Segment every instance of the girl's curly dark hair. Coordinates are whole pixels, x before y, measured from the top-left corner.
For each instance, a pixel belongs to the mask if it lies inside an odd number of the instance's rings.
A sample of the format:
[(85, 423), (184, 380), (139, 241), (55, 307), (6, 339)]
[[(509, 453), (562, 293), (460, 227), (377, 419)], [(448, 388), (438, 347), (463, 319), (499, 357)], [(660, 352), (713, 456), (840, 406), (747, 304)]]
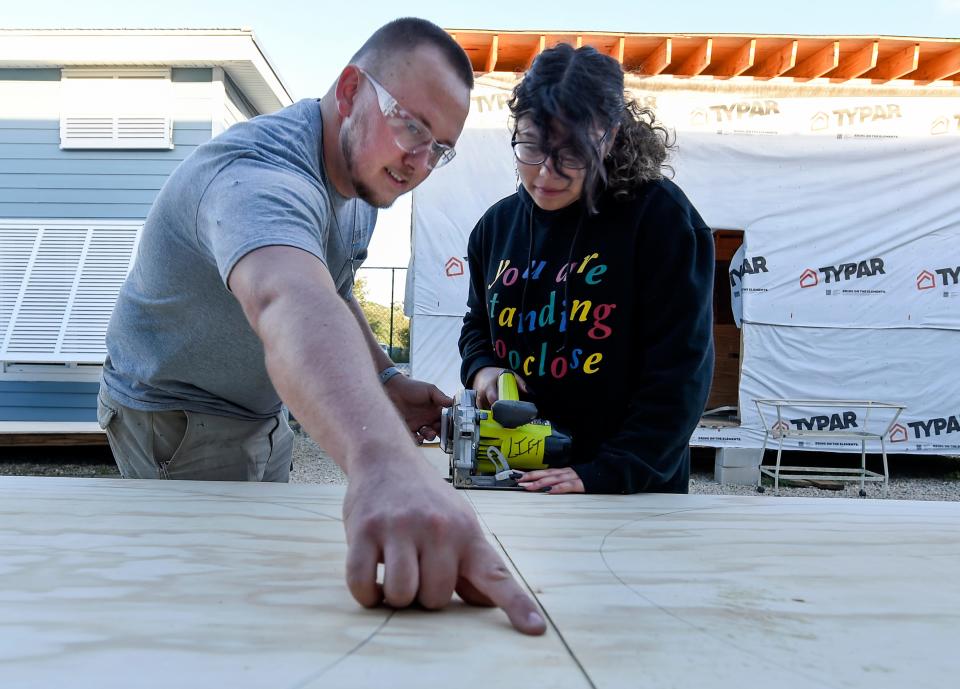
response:
[[(562, 43), (541, 53), (516, 87), (508, 104), (511, 112), (514, 139), (521, 118), (526, 118), (539, 132), (541, 149), (547, 150), (560, 145), (571, 147), (587, 164), (583, 190), (583, 200), (589, 212), (595, 213), (598, 195), (608, 188), (617, 199), (629, 199), (641, 184), (662, 178), (668, 153), (673, 144), (666, 129), (656, 123), (653, 110), (641, 107), (625, 95), (623, 70), (617, 61), (589, 46), (575, 49), (568, 44)], [(619, 125), (611, 151), (603, 160), (594, 133), (598, 128), (608, 135)], [(564, 136), (562, 143), (555, 140), (558, 129)], [(561, 177), (569, 178), (562, 167), (556, 170)]]

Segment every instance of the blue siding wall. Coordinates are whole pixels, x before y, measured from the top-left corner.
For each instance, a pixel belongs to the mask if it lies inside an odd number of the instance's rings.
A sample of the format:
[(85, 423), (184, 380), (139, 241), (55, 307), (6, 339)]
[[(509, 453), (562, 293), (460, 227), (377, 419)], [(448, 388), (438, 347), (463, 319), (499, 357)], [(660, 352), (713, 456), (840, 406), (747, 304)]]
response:
[(0, 81), (61, 81), (61, 70), (57, 68), (27, 69), (11, 68), (0, 69)]
[(26, 382), (0, 381), (0, 421), (44, 421), (95, 422), (99, 384), (95, 382)]
[[(186, 113), (173, 123), (173, 150), (60, 150), (59, 86), (60, 69), (0, 69), (0, 219), (143, 219), (164, 182), (177, 165), (198, 146), (210, 139), (213, 89), (197, 82), (212, 82), (212, 69), (173, 69), (170, 74), (174, 85), (174, 112)], [(98, 382), (13, 381), (0, 379), (0, 421), (95, 422)]]
[(0, 118), (0, 218), (90, 219), (145, 218), (151, 204), (166, 178), (180, 162), (199, 145), (210, 138), (211, 122), (174, 122), (174, 146), (172, 150), (129, 151), (107, 150), (59, 150), (59, 120), (12, 120)]
[(213, 77), (212, 72), (212, 68), (172, 68), (171, 73), (171, 80), (174, 82), (212, 82)]

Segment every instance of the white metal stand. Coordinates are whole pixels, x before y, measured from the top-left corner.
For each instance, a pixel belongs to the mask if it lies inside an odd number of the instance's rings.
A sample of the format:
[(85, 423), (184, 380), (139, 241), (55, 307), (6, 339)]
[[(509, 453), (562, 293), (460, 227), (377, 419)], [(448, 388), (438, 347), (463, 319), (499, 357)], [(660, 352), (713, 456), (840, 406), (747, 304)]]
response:
[[(904, 405), (861, 400), (810, 400), (756, 399), (759, 416), (764, 427), (764, 439), (760, 457), (760, 474), (757, 480), (757, 492), (764, 492), (761, 482), (764, 474), (774, 479), (774, 494), (779, 496), (779, 479), (803, 480), (807, 479), (841, 481), (860, 481), (860, 497), (866, 496), (865, 482), (883, 482), (883, 496), (888, 495), (889, 475), (884, 438), (897, 421), (904, 409)], [(789, 437), (803, 438), (807, 437), (852, 438), (860, 441), (861, 461), (859, 469), (847, 468), (794, 466), (781, 466), (783, 439)], [(862, 430), (817, 430), (792, 427), (784, 418), (784, 408), (791, 409), (801, 408), (829, 410), (833, 409), (854, 410), (865, 409)], [(866, 470), (865, 444), (868, 439), (879, 439), (883, 461), (883, 474)], [(870, 412), (877, 409), (889, 411), (890, 418), (879, 432), (869, 430)], [(773, 469), (763, 466), (763, 456), (771, 436), (778, 441), (776, 464)], [(776, 420), (771, 426), (765, 411), (772, 417), (774, 411)]]

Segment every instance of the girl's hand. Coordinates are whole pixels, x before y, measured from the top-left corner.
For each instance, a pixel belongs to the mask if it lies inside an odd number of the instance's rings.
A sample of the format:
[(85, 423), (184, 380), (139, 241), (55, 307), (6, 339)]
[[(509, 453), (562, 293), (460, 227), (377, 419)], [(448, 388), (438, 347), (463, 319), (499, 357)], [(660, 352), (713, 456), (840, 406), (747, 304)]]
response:
[(584, 493), (585, 491), (583, 483), (575, 471), (569, 467), (540, 470), (526, 472), (517, 484), (529, 491), (535, 491), (549, 492), (553, 494), (572, 493)]
[[(499, 367), (483, 367), (476, 372), (473, 379), (473, 388), (477, 393), (477, 403), (480, 408), (487, 409), (492, 408), (493, 403), (498, 400), (498, 383), (499, 375), (507, 369)], [(524, 394), (528, 394), (527, 385), (519, 374), (513, 373), (516, 379), (518, 391)]]

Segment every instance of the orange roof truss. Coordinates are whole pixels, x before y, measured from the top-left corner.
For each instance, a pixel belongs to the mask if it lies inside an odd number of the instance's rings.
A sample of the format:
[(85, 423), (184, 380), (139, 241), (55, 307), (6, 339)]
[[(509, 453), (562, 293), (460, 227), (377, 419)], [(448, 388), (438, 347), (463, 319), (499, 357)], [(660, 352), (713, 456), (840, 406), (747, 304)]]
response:
[(853, 79), (869, 79), (877, 83), (904, 80), (925, 83), (950, 79), (960, 86), (960, 39), (942, 39), (876, 36), (832, 36), (665, 34), (661, 35), (587, 32), (497, 31), (447, 29), (468, 54), (476, 72), (524, 72), (540, 52), (561, 42), (576, 46), (590, 45), (618, 60), (625, 70), (639, 76), (670, 75), (679, 77), (710, 76), (721, 78), (743, 76), (765, 79), (784, 77), (806, 80), (823, 77), (839, 83)]

